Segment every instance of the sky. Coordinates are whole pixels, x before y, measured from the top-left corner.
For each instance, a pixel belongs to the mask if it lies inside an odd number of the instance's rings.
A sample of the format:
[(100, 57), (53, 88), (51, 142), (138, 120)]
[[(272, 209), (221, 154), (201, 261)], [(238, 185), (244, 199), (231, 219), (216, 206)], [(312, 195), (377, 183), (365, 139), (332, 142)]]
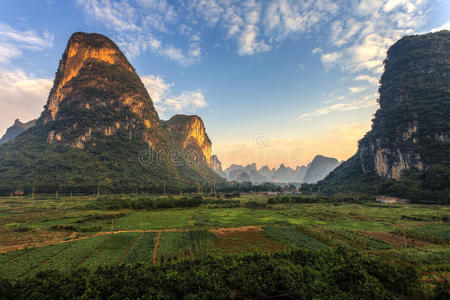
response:
[(378, 85), (387, 49), (404, 35), (418, 34), (445, 29), (450, 30), (450, 1), (446, 0), (297, 0), (234, 1), (228, 0), (0, 0), (0, 136), (18, 118), (23, 122), (39, 117), (48, 96), (59, 61), (72, 33), (78, 31), (102, 33), (115, 41), (133, 65), (150, 94), (161, 119), (167, 119), (176, 114), (197, 114), (203, 119), (215, 153), (226, 167), (233, 163), (244, 164), (255, 162), (259, 166), (278, 167), (281, 163), (293, 167), (306, 164), (319, 154), (345, 160), (356, 152), (358, 142), (370, 128), (373, 115), (378, 107)]

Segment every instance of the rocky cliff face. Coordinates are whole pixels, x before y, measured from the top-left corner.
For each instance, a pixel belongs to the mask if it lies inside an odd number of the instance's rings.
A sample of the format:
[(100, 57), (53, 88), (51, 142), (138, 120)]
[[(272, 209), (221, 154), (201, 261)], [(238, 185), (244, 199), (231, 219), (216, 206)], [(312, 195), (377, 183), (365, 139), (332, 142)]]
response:
[(226, 175), (222, 168), (222, 164), (216, 155), (212, 155), (210, 161), (210, 166), (213, 171), (220, 176), (224, 178), (226, 178)]
[(28, 122), (24, 123), (23, 123), (18, 119), (16, 119), (13, 125), (7, 129), (6, 133), (4, 134), (0, 140), (0, 144), (13, 140), (13, 139), (24, 131), (36, 125), (36, 120), (32, 120)]
[[(109, 38), (98, 34), (76, 33), (71, 36), (59, 66), (46, 106), (35, 126), (22, 133), (13, 140), (0, 146), (0, 194), (7, 194), (18, 189), (28, 191), (35, 190), (48, 193), (57, 190), (68, 192), (93, 193), (98, 187), (99, 181), (107, 178), (112, 181), (111, 190), (119, 192), (143, 191), (161, 192), (196, 191), (198, 185), (226, 183), (208, 167), (211, 153), (211, 143), (206, 133), (202, 120), (196, 116), (177, 116), (166, 122), (161, 122), (146, 89), (133, 68), (119, 49)], [(198, 153), (204, 163), (192, 164)], [(192, 155), (187, 157), (178, 155), (181, 151)], [(177, 155), (173, 158), (170, 151), (175, 151)]]
[(121, 130), (126, 132), (129, 136), (143, 140), (153, 147), (158, 148), (164, 142), (163, 134), (158, 115), (147, 91), (131, 65), (116, 45), (109, 38), (98, 34), (74, 33), (71, 37), (59, 65), (54, 82), (47, 103), (39, 121), (48, 128), (47, 142), (51, 144), (56, 143), (68, 145), (77, 148), (83, 148), (86, 143), (95, 137), (110, 136)]
[(180, 148), (185, 151), (191, 151), (187, 157), (194, 160), (199, 161), (209, 166), (211, 161), (211, 142), (206, 132), (204, 124), (201, 118), (195, 115), (190, 116), (186, 115), (175, 115), (170, 120), (162, 122), (162, 126), (166, 131), (170, 139)]
[(399, 180), (403, 171), (412, 169), (422, 171), (434, 162), (439, 162), (429, 154), (434, 151), (431, 147), (448, 149), (450, 132), (448, 120), (449, 116), (450, 90), (450, 31), (442, 32), (420, 36), (412, 36), (403, 38), (389, 48), (385, 62), (385, 71), (381, 78), (380, 95), (379, 101), (380, 107), (374, 118), (372, 129), (360, 142), (358, 154), (360, 158), (363, 173), (375, 172), (380, 176)]
[(434, 33), (404, 37), (389, 48), (385, 62), (385, 70), (381, 78), (379, 108), (373, 120), (372, 128), (359, 143), (358, 152), (334, 170), (322, 181), (310, 189), (327, 193), (350, 192), (390, 195), (421, 203), (425, 202), (446, 204), (450, 203), (450, 125), (449, 121), (450, 111), (450, 31), (442, 31)]

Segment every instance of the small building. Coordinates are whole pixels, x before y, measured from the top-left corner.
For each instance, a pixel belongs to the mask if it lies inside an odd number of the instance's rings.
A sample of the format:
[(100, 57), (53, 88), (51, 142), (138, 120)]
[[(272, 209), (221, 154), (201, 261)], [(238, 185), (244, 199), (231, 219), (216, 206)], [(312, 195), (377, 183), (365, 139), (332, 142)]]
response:
[(396, 197), (380, 195), (376, 197), (376, 201), (381, 203), (390, 204), (407, 204), (410, 202), (409, 200)]

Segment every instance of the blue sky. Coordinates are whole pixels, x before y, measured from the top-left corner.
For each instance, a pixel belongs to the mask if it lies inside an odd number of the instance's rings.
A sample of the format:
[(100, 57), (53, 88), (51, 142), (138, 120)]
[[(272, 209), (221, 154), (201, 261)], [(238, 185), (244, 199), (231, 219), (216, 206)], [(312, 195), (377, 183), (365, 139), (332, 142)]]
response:
[(346, 159), (355, 152), (358, 140), (370, 129), (371, 118), (377, 107), (377, 88), (387, 48), (403, 35), (450, 29), (450, 1), (404, 0), (374, 0), (346, 1), (312, 0), (300, 1), (286, 0), (248, 1), (221, 0), (160, 0), (76, 0), (72, 1), (2, 0), (0, 6), (0, 135), (18, 117), (23, 121), (38, 117), (47, 98), (59, 60), (72, 33), (78, 31), (103, 33), (113, 39), (126, 54), (147, 87), (161, 118), (166, 119), (177, 113), (198, 114), (203, 118), (215, 152), (225, 164), (255, 162), (260, 166), (267, 164), (273, 168), (282, 163), (292, 166), (308, 163), (316, 153)]

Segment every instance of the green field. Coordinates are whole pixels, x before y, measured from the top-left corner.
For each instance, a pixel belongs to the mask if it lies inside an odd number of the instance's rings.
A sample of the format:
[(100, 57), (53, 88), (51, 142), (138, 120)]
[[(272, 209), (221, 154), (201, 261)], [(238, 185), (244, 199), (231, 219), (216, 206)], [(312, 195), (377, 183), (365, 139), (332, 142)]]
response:
[[(364, 253), (382, 260), (414, 263), (419, 271), (425, 273), (431, 271), (448, 276), (450, 269), (450, 208), (445, 206), (417, 205), (387, 205), (372, 203), (355, 204), (350, 203), (282, 204), (266, 205), (268, 198), (247, 196), (231, 199), (236, 207), (226, 207), (230, 202), (220, 202), (206, 199), (207, 203), (195, 207), (162, 209), (92, 209), (96, 198), (82, 197), (32, 200), (28, 198), (1, 199), (0, 222), (0, 278), (16, 279), (48, 270), (58, 270), (64, 272), (85, 268), (95, 271), (100, 265), (159, 264), (206, 256), (221, 257), (231, 254), (242, 255), (253, 253), (271, 253), (303, 249), (318, 251), (341, 247), (354, 252)], [(246, 208), (246, 202), (255, 201), (263, 205), (257, 208)]]

